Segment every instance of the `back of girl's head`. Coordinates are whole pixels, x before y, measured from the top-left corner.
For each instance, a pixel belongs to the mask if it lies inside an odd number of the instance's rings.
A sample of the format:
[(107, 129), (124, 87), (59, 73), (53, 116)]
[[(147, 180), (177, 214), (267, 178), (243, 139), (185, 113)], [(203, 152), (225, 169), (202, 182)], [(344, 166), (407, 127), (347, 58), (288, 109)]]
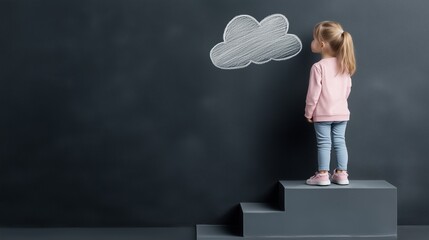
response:
[(338, 22), (330, 21), (324, 21), (317, 24), (314, 28), (314, 38), (320, 42), (324, 42), (329, 44), (333, 52), (337, 58), (339, 63), (341, 73), (348, 73), (352, 75), (356, 72), (356, 64), (352, 37), (349, 32), (344, 31), (342, 27)]

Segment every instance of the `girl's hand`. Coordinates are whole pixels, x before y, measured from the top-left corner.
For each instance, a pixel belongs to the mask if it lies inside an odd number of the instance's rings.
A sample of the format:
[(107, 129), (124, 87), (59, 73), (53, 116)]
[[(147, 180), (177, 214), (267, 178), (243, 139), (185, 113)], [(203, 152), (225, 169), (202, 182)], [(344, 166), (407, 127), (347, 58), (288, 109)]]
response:
[(313, 123), (313, 122), (312, 118), (307, 118), (307, 122), (312, 123)]

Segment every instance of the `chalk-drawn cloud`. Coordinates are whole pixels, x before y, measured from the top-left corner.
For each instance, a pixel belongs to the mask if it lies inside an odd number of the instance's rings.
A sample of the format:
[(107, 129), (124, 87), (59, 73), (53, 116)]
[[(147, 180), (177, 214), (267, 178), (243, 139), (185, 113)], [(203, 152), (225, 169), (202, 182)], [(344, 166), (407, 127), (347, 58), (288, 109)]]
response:
[(296, 35), (287, 33), (289, 25), (287, 18), (281, 14), (273, 14), (264, 19), (259, 23), (254, 17), (247, 15), (240, 15), (233, 18), (226, 26), (223, 37), (224, 41), (214, 46), (210, 52), (210, 58), (215, 66), (222, 69), (237, 69), (246, 67), (252, 63), (261, 64), (274, 60), (278, 61), (288, 59), (297, 55), (302, 50), (302, 44), (300, 40)]

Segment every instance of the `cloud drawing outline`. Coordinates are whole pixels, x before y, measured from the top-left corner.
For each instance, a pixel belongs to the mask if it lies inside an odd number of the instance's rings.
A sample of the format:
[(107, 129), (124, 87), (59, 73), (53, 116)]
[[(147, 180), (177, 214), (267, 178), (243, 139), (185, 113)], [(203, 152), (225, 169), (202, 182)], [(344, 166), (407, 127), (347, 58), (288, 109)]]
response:
[(224, 31), (223, 37), (223, 41), (215, 45), (210, 52), (210, 57), (214, 65), (221, 69), (238, 69), (247, 67), (252, 63), (259, 64), (263, 64), (272, 60), (277, 61), (287, 60), (299, 54), (302, 48), (302, 44), (300, 40), (296, 35), (288, 33), (289, 27), (289, 23), (286, 17), (281, 14), (273, 14), (268, 16), (259, 22), (250, 15), (239, 15), (233, 18), (227, 25)]

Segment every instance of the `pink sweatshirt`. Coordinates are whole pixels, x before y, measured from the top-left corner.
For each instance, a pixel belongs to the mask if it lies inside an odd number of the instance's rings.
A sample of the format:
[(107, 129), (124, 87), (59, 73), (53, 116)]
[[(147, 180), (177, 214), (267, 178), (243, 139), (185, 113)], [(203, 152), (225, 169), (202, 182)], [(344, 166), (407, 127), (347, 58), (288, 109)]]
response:
[(347, 100), (351, 90), (351, 78), (349, 74), (341, 74), (340, 75), (336, 57), (325, 58), (314, 64), (311, 69), (310, 73), (308, 90), (306, 99), (305, 116), (307, 118), (312, 118), (314, 122), (333, 121), (348, 121), (350, 117), (350, 113)]

